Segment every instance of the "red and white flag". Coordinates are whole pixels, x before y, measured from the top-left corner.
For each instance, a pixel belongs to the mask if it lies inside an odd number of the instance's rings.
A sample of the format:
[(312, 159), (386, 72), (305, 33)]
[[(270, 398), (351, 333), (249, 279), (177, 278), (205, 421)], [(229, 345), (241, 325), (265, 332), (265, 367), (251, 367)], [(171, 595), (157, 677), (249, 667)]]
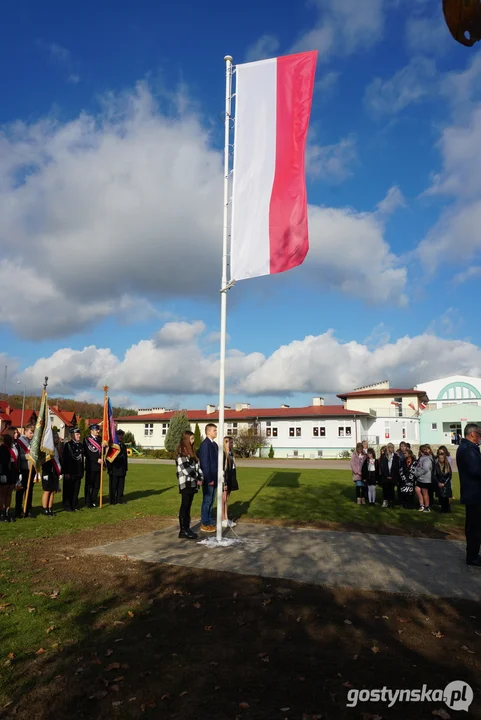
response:
[(421, 402), (420, 404), (420, 408), (421, 410), (425, 410), (427, 406), (425, 403)]
[(397, 401), (391, 401), (391, 405), (397, 406), (401, 406), (402, 403)]
[(305, 166), (305, 148), (311, 108), (317, 55), (316, 51), (236, 65), (236, 103), (231, 242), (231, 280), (238, 280), (285, 271), (302, 264), (309, 249)]
[(414, 412), (416, 409), (416, 408), (414, 404), (415, 403), (409, 403), (408, 407), (410, 407)]

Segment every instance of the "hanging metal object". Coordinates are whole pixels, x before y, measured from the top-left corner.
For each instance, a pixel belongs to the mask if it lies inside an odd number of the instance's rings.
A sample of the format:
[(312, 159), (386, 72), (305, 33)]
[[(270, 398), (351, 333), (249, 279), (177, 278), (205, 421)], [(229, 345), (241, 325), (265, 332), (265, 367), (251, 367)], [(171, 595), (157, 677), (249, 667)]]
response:
[(465, 46), (470, 47), (474, 45), (477, 41), (481, 40), (481, 0), (443, 0), (443, 11), (446, 23), (454, 39)]

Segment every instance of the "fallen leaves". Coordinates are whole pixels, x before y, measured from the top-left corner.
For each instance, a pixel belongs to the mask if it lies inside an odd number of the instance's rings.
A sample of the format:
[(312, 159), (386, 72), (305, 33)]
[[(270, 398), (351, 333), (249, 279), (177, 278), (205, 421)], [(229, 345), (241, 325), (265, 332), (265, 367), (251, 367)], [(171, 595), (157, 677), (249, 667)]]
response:
[(246, 702), (240, 702), (239, 705), (240, 708), (246, 710), (250, 708), (250, 705)]
[(38, 656), (43, 654), (47, 651), (42, 647), (35, 652), (35, 656), (36, 655)]
[(54, 590), (50, 595), (49, 597), (52, 599), (57, 599), (60, 593), (59, 590)]
[(128, 616), (131, 618), (135, 617), (134, 616), (134, 613), (133, 612), (129, 610), (128, 612)]
[(110, 664), (105, 668), (106, 673), (107, 672), (111, 672), (109, 671), (120, 669), (121, 665), (119, 662), (114, 662)]
[(27, 608), (29, 613), (32, 613), (36, 611), (36, 607), (32, 606), (28, 606), (28, 608)]
[(105, 654), (106, 657), (108, 657), (112, 655), (114, 651), (112, 649), (108, 649)]
[(193, 604), (193, 607), (199, 609), (201, 607), (201, 603), (197, 602)]
[(379, 653), (380, 652), (380, 648), (376, 646), (372, 646), (371, 649), (371, 651), (375, 654)]
[(49, 634), (55, 630), (55, 626), (53, 625), (49, 626), (46, 630), (46, 634)]
[(444, 637), (444, 636), (441, 632), (437, 631), (438, 632), (431, 632), (432, 635), (438, 639), (440, 639)]
[(466, 645), (462, 645), (461, 648), (463, 650), (469, 653), (470, 654), (475, 654), (475, 651), (470, 650)]
[(9, 607), (11, 606), (11, 603), (0, 604), (0, 612), (4, 611)]
[(348, 625), (352, 625), (352, 623), (349, 619), (345, 619), (344, 622), (344, 624)]
[(204, 627), (204, 629), (207, 633), (208, 632), (212, 631), (213, 627), (214, 626), (208, 625)]

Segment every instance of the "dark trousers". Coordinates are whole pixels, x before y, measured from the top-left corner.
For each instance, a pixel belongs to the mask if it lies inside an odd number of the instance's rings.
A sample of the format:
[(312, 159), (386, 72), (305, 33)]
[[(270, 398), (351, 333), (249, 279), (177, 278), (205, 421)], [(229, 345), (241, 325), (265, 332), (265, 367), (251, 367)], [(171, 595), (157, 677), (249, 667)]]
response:
[(181, 530), (188, 530), (190, 527), (191, 516), (190, 516), (193, 499), (195, 492), (190, 488), (185, 488), (180, 490), (181, 498), (181, 503), (179, 511), (179, 522)]
[(216, 492), (217, 489), (215, 485), (210, 486), (205, 480), (202, 486), (203, 494), (203, 500), (201, 510), (201, 523), (205, 526), (213, 525), (212, 513), (212, 509)]
[(118, 502), (122, 503), (126, 502), (124, 499), (125, 484), (126, 476), (124, 475), (119, 477), (118, 498)]
[(393, 483), (384, 483), (382, 484), (383, 496), (383, 500), (388, 502), (390, 503), (394, 503), (394, 501), (395, 487)]
[[(22, 488), (16, 491), (15, 508), (15, 515), (18, 519), (23, 511), (24, 501), (28, 483), (29, 470), (22, 472)], [(28, 496), (26, 507), (26, 513), (29, 514), (32, 508), (34, 481), (35, 474), (33, 471), (30, 482), (30, 489)]]
[(366, 498), (367, 492), (367, 488), (364, 486), (360, 486), (356, 485), (356, 498), (361, 499)]
[(98, 494), (100, 487), (100, 471), (95, 473), (90, 473), (86, 475), (85, 482), (85, 505), (90, 508), (93, 505), (97, 505), (98, 498)]
[(446, 513), (450, 512), (451, 511), (449, 498), (441, 497), (439, 497), (439, 505), (440, 503), (441, 512)]
[(122, 499), (123, 495), (123, 490), (125, 483), (125, 476), (121, 476), (110, 473), (109, 476), (109, 500), (110, 504), (115, 504), (119, 503)]
[(479, 554), (481, 545), (481, 505), (466, 505), (465, 533), (466, 537), (466, 558), (467, 562), (470, 562), (477, 558)]
[(64, 476), (63, 485), (63, 504), (64, 508), (69, 508), (74, 511), (78, 506), (78, 501), (82, 477), (82, 475), (70, 475), (68, 476)]

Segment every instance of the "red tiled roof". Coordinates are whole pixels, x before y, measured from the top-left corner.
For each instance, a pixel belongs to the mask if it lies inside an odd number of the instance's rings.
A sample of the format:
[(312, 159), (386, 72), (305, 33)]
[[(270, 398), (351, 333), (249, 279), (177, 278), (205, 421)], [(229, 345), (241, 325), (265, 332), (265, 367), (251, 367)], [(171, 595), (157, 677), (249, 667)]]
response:
[[(259, 418), (284, 418), (294, 417), (298, 418), (307, 417), (348, 417), (369, 415), (366, 413), (344, 409), (343, 405), (332, 405), (328, 406), (310, 406), (299, 408), (269, 408), (234, 410), (225, 410), (225, 420), (253, 420)], [(168, 411), (164, 413), (155, 413), (142, 415), (118, 417), (114, 419), (118, 423), (160, 421), (169, 421), (178, 411)], [(204, 410), (186, 410), (185, 413), (190, 420), (201, 421), (218, 420), (218, 411), (209, 414)]]
[(76, 417), (75, 412), (68, 411), (64, 411), (60, 410), (57, 406), (51, 406), (50, 409), (65, 425), (69, 426), (73, 426), (75, 422)]
[[(16, 409), (11, 411), (10, 415), (8, 416), (11, 421), (11, 425), (14, 427), (22, 427), (22, 409)], [(30, 409), (25, 408), (23, 412), (23, 427), (31, 421), (31, 420), (36, 422), (37, 414), (36, 412)]]
[(5, 413), (8, 407), (9, 407), (9, 403), (7, 401), (1, 400), (0, 401), (0, 412)]
[(355, 391), (339, 394), (336, 396), (343, 400), (348, 398), (365, 397), (387, 397), (394, 396), (392, 397), (407, 396), (417, 396), (421, 398), (427, 395), (425, 391), (410, 389), (389, 388), (387, 389), (379, 389)]

